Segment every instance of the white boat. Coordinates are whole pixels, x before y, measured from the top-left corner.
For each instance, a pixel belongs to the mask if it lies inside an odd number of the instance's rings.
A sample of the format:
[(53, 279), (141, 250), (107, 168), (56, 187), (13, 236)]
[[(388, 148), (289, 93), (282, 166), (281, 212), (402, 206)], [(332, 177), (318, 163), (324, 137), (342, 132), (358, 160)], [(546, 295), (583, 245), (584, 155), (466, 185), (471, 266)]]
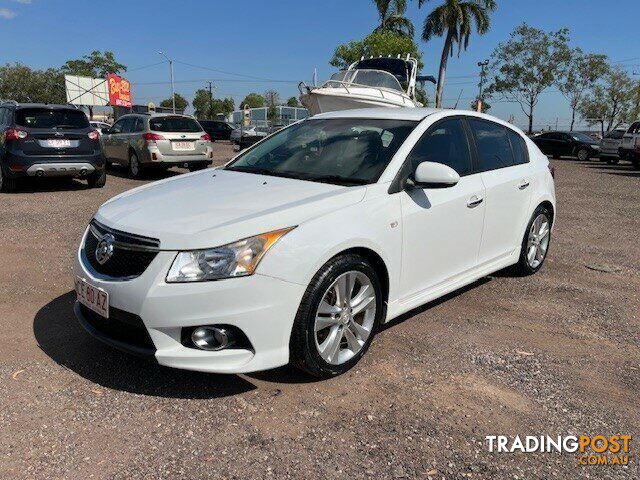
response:
[(311, 115), (331, 111), (375, 107), (389, 107), (394, 108), (423, 106), (415, 98), (415, 93), (418, 64), (416, 59), (408, 55), (404, 58), (396, 57), (378, 57), (364, 58), (350, 65), (347, 70), (337, 72), (320, 87), (309, 87), (302, 81), (299, 85), (301, 103), (309, 110)]

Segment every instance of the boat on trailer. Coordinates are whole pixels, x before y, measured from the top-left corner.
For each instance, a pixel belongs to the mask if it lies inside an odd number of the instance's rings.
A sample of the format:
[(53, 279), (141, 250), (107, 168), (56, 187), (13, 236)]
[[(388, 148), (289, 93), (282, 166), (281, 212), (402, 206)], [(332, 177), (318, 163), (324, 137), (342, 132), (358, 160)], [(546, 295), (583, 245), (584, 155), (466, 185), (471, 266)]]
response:
[(311, 115), (331, 111), (375, 107), (419, 107), (423, 105), (415, 99), (418, 64), (416, 59), (408, 55), (404, 57), (377, 57), (363, 58), (353, 63), (345, 70), (337, 72), (320, 87), (307, 86), (303, 81), (299, 85), (301, 103), (309, 110)]

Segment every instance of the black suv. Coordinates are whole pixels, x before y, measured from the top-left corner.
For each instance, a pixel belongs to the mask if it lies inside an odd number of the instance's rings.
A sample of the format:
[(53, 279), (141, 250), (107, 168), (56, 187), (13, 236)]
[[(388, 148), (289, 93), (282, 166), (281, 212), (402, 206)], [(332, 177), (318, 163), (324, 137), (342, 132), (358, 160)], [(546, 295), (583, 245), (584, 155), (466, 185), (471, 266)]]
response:
[(105, 162), (101, 149), (98, 132), (90, 126), (89, 121), (85, 113), (71, 106), (39, 104), (19, 104), (14, 102), (0, 103), (0, 191), (7, 192), (15, 190), (19, 177), (31, 177), (60, 176), (86, 178), (89, 186), (93, 188), (103, 187), (106, 181)]
[(210, 135), (212, 141), (219, 140), (230, 140), (231, 131), (235, 128), (223, 121), (207, 120), (199, 120), (200, 125), (203, 127), (204, 131)]
[(600, 146), (597, 140), (586, 134), (577, 132), (571, 132), (551, 131), (533, 137), (532, 141), (539, 147), (542, 152), (555, 158), (559, 158), (562, 156), (572, 156), (576, 157), (581, 161), (589, 160), (590, 158), (599, 156), (600, 152)]

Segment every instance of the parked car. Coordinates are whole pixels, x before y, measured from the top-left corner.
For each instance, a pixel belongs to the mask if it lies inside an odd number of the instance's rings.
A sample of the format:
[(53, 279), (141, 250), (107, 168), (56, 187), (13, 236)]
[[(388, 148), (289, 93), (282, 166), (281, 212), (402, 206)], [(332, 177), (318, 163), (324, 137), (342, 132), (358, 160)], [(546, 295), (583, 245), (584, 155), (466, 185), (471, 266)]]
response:
[(199, 120), (200, 124), (203, 128), (211, 137), (212, 141), (219, 140), (230, 140), (231, 132), (236, 128), (226, 122), (221, 121), (207, 120)]
[(600, 142), (600, 159), (610, 164), (615, 164), (619, 162), (619, 150), (622, 144), (622, 139), (626, 131), (626, 129), (617, 128), (608, 132)]
[(102, 135), (103, 131), (104, 131), (108, 130), (111, 126), (111, 125), (105, 122), (95, 121), (90, 121), (90, 125), (97, 130), (100, 135)]
[(102, 188), (106, 183), (105, 161), (101, 150), (97, 131), (91, 127), (88, 118), (82, 111), (69, 106), (41, 104), (20, 104), (13, 102), (0, 104), (0, 191), (9, 192), (16, 189), (19, 179), (25, 177), (76, 177), (86, 179), (89, 186), (93, 188)]
[(631, 125), (623, 137), (619, 153), (620, 158), (631, 161), (636, 170), (640, 168), (640, 121), (638, 121), (631, 124)]
[(242, 150), (254, 144), (269, 134), (269, 127), (259, 127), (255, 125), (249, 125), (247, 126), (242, 126), (237, 128), (231, 132), (230, 137), (231, 142), (238, 146)]
[(532, 138), (535, 144), (540, 148), (542, 152), (555, 158), (559, 158), (562, 156), (570, 156), (577, 157), (580, 161), (585, 161), (598, 156), (600, 152), (600, 146), (597, 140), (587, 134), (576, 132), (571, 132), (551, 131), (536, 136)]
[(352, 368), (367, 350), (380, 326), (408, 311), (508, 266), (525, 276), (541, 269), (549, 248), (556, 202), (552, 167), (537, 146), (507, 122), (476, 112), (420, 108), (402, 109), (379, 108), (322, 113), (280, 131), (235, 157), (227, 166), (212, 173), (181, 176), (133, 190), (102, 205), (90, 223), (80, 243), (74, 267), (77, 296), (75, 312), (81, 324), (93, 335), (116, 348), (150, 357), (162, 365), (206, 372), (248, 372), (278, 367), (289, 362), (317, 377), (331, 377)]
[(110, 163), (116, 163), (127, 167), (132, 178), (139, 178), (147, 168), (168, 168), (172, 166), (182, 166), (192, 171), (203, 169), (212, 163), (213, 156), (210, 136), (203, 129), (197, 121), (191, 117), (183, 115), (167, 114), (128, 114), (119, 118), (109, 130), (105, 131), (101, 139), (105, 156)]

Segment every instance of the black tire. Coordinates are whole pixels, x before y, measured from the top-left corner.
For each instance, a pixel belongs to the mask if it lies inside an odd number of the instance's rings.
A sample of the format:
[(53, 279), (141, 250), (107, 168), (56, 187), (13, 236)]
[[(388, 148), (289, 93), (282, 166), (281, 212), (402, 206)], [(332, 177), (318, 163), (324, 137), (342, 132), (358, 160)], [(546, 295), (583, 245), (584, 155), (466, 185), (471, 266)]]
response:
[(590, 154), (587, 148), (580, 148), (576, 153), (578, 160), (583, 161), (589, 161), (590, 159)]
[(203, 170), (207, 168), (207, 165), (205, 164), (197, 164), (195, 165), (189, 165), (188, 169), (191, 173), (192, 172)]
[(101, 188), (105, 186), (106, 182), (106, 168), (99, 171), (93, 173), (87, 177), (87, 183), (89, 188)]
[(551, 243), (551, 230), (549, 233), (549, 243), (545, 255), (540, 264), (535, 267), (531, 266), (527, 258), (527, 244), (530, 231), (534, 221), (540, 214), (544, 214), (549, 221), (549, 230), (550, 230), (553, 223), (553, 217), (549, 209), (543, 205), (539, 205), (533, 213), (529, 222), (528, 223), (523, 236), (520, 256), (518, 262), (512, 268), (513, 273), (518, 276), (527, 276), (536, 273), (544, 265)]
[(3, 171), (0, 165), (0, 192), (7, 193), (16, 192), (18, 185), (18, 181), (17, 179), (6, 176)]
[[(354, 366), (367, 351), (385, 314), (385, 302), (383, 298), (383, 291), (378, 277), (372, 265), (363, 257), (353, 254), (346, 254), (334, 258), (327, 262), (316, 274), (311, 281), (305, 293), (295, 318), (290, 341), (290, 363), (311, 375), (320, 378), (327, 378), (339, 375), (344, 373)], [(357, 271), (365, 274), (373, 285), (376, 296), (376, 305), (375, 320), (370, 334), (360, 351), (347, 361), (341, 364), (336, 365), (326, 362), (321, 356), (316, 346), (315, 329), (315, 316), (319, 305), (326, 291), (340, 275), (351, 271)]]
[(134, 179), (138, 179), (142, 177), (143, 171), (142, 165), (140, 163), (137, 155), (134, 151), (130, 151), (129, 156), (129, 161), (128, 166), (129, 176)]
[(606, 160), (608, 165), (615, 165), (619, 163), (620, 159), (615, 157), (608, 157)]
[(640, 169), (640, 159), (635, 158), (632, 160), (632, 164), (635, 169)]
[(105, 160), (105, 167), (109, 169), (113, 167), (113, 162), (112, 162), (109, 160)]

